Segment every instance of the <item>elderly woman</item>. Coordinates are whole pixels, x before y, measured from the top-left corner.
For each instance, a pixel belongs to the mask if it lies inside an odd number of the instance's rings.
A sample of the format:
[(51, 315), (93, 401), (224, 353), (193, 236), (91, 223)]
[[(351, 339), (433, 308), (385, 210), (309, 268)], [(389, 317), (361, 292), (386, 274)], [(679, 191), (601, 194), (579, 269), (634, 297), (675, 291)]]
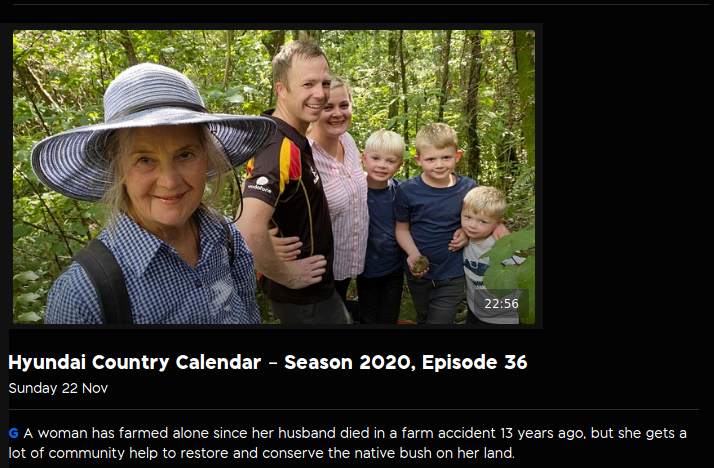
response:
[[(105, 123), (75, 129), (52, 136), (36, 144), (32, 152), (32, 168), (43, 183), (66, 196), (80, 200), (106, 202), (110, 208), (109, 224), (92, 243), (91, 249), (85, 248), (65, 272), (56, 280), (48, 295), (45, 323), (80, 323), (195, 324), (260, 323), (260, 318), (255, 299), (255, 280), (252, 257), (235, 226), (202, 202), (208, 178), (215, 179), (218, 187), (224, 172), (244, 162), (258, 151), (274, 130), (274, 125), (269, 119), (208, 113), (194, 84), (178, 71), (159, 65), (141, 64), (125, 69), (107, 88), (104, 98)], [(124, 288), (94, 272), (97, 263), (103, 271), (118, 265)], [(109, 290), (100, 283), (111, 283)], [(115, 310), (117, 301), (124, 305)]]

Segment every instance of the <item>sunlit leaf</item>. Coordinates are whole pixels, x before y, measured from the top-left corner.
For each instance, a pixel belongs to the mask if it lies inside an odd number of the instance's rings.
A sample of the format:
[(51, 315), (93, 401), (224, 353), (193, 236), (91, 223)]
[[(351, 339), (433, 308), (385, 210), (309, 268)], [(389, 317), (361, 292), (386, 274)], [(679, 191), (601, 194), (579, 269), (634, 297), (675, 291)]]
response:
[(243, 95), (239, 93), (236, 93), (226, 97), (227, 102), (228, 101), (234, 103), (241, 104), (243, 103), (245, 99)]
[(35, 312), (28, 312), (22, 314), (18, 316), (18, 321), (21, 322), (27, 323), (29, 322), (33, 323), (38, 322), (42, 320), (42, 317)]
[(14, 275), (13, 280), (23, 283), (27, 283), (28, 282), (37, 280), (40, 277), (33, 271), (26, 271), (21, 273)]
[(22, 303), (28, 303), (35, 302), (38, 298), (42, 297), (39, 294), (35, 293), (25, 293), (16, 297), (16, 301)]

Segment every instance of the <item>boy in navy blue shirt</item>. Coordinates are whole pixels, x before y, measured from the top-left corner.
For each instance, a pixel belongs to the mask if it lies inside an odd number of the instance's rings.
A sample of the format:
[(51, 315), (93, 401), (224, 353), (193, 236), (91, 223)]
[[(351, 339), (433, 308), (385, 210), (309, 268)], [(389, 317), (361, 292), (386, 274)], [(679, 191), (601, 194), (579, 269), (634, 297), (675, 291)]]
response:
[(403, 283), (403, 270), (404, 254), (397, 243), (395, 235), (394, 200), (398, 182), (392, 178), (402, 164), (405, 144), (401, 136), (389, 130), (380, 130), (371, 134), (366, 142), (363, 155), (368, 187), (369, 231), (364, 271), (357, 278), (358, 295), (361, 323), (395, 324), (399, 316)]
[[(396, 239), (407, 255), (407, 280), (417, 314), (417, 323), (438, 324), (452, 324), (458, 308), (464, 297), (465, 283), (461, 252), (449, 248), (455, 233), (460, 227), (462, 202), (466, 193), (477, 185), (470, 177), (456, 175), (453, 171), (463, 152), (457, 149), (458, 141), (455, 131), (444, 123), (435, 123), (424, 126), (417, 134), (415, 143), (416, 149), (415, 161), (423, 169), (421, 174), (398, 185), (395, 201)], [(416, 271), (415, 264), (422, 255), (428, 258), (428, 270)]]

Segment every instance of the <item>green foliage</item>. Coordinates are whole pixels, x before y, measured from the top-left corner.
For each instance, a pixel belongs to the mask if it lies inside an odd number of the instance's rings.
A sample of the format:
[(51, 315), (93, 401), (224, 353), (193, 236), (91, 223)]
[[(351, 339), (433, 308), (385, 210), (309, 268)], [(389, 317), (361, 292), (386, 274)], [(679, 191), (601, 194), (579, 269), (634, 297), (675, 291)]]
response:
[[(72, 201), (44, 187), (33, 174), (29, 159), (32, 145), (51, 134), (79, 126), (100, 122), (103, 118), (102, 95), (114, 76), (130, 65), (130, 60), (159, 62), (182, 71), (197, 84), (210, 111), (256, 115), (273, 105), (269, 46), (281, 31), (165, 30), (16, 30), (13, 35), (13, 310), (15, 322), (35, 322), (43, 319), (47, 292), (55, 278), (69, 265), (72, 255), (103, 228), (105, 214), (101, 205)], [(438, 120), (446, 31), (403, 30), (403, 46), (394, 57), (389, 55), (389, 39), (399, 35), (399, 31), (375, 30), (315, 30), (330, 61), (332, 71), (346, 79), (352, 87), (354, 113), (351, 131), (360, 149), (371, 132), (387, 127), (403, 135), (408, 144), (406, 159), (398, 177), (416, 176), (414, 139), (420, 126)], [(529, 166), (522, 129), (524, 111), (517, 73), (512, 30), (482, 31), (482, 67), (478, 97), (479, 183), (497, 186), (508, 195), (507, 225), (516, 230), (534, 224), (534, 168)], [(467, 120), (463, 112), (468, 68), (473, 59), (466, 46), (466, 31), (454, 30), (451, 35), (448, 78), (443, 120), (457, 129), (464, 151)], [(218, 198), (217, 208), (224, 213), (236, 213), (236, 184), (228, 184)], [(263, 296), (257, 296), (266, 321), (275, 321)], [(404, 91), (400, 69), (401, 58), (405, 62)], [(398, 105), (396, 114), (389, 116), (390, 103)], [(292, 39), (293, 33), (285, 32), (285, 41)], [(244, 166), (235, 171), (243, 178)], [(469, 167), (464, 160), (458, 169)], [(532, 104), (533, 96), (524, 96)]]
[(535, 224), (535, 168), (527, 165), (521, 165), (517, 170), (517, 174), (512, 186), (506, 191), (508, 195), (508, 207), (506, 215), (507, 222), (511, 229), (517, 230)]
[(39, 301), (45, 294), (49, 285), (49, 281), (43, 281), (41, 276), (45, 276), (45, 272), (25, 271), (14, 275), (13, 280), (13, 307), (15, 314), (15, 321), (21, 323), (34, 323), (42, 320), (42, 307)]
[[(498, 240), (489, 252), (489, 259), (490, 265), (484, 276), (484, 286), (498, 296), (503, 296), (513, 289), (520, 289), (528, 292), (520, 296), (519, 309), (520, 322), (526, 324), (533, 324), (535, 320), (535, 229), (531, 227), (513, 233)], [(514, 256), (525, 258), (522, 263), (515, 265), (502, 265), (503, 261)]]

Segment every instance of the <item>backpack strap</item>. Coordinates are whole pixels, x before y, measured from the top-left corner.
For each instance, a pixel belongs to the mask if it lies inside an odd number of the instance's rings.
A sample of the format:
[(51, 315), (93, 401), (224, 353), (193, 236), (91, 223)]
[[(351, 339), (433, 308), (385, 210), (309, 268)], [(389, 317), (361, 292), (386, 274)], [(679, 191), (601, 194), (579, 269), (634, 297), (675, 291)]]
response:
[(229, 260), (229, 264), (232, 270), (235, 254), (235, 250), (233, 236), (231, 232), (230, 227), (226, 221), (221, 217), (220, 219), (220, 223), (226, 235), (227, 241), (227, 248)]
[(131, 314), (130, 301), (123, 274), (115, 257), (105, 244), (95, 238), (76, 254), (73, 259), (82, 265), (94, 287), (99, 298), (105, 324), (133, 324), (133, 318)]

